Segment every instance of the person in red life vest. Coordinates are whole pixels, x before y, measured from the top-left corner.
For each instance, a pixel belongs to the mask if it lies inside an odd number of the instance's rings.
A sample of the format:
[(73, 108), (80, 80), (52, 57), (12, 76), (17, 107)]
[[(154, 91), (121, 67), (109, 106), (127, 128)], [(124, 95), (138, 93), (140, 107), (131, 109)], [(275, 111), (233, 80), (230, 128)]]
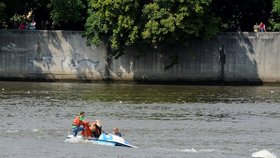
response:
[(83, 124), (84, 129), (81, 133), (81, 134), (85, 140), (86, 139), (92, 138), (92, 132), (90, 128), (90, 124), (92, 123), (88, 122)]
[(84, 125), (84, 129), (81, 133), (82, 136), (86, 139), (92, 138), (93, 139), (98, 139), (101, 134), (103, 131), (102, 132), (102, 127), (100, 121), (101, 120), (96, 120), (92, 122), (86, 122)]
[(79, 131), (83, 131), (84, 129), (84, 125), (86, 122), (84, 120), (85, 112), (81, 111), (83, 112), (80, 112), (80, 114), (74, 118), (73, 122), (72, 127), (73, 136), (76, 137)]
[(96, 120), (92, 122), (90, 126), (91, 127), (89, 127), (92, 132), (92, 137), (95, 138), (99, 138), (100, 134), (101, 136), (102, 131), (102, 127), (100, 121), (101, 120)]

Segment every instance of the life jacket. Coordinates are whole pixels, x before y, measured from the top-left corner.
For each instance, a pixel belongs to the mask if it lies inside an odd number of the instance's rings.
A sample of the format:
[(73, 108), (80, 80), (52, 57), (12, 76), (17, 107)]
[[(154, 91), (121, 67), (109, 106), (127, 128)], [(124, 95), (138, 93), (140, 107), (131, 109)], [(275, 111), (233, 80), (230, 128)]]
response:
[(73, 126), (77, 126), (78, 127), (83, 124), (83, 121), (80, 120), (80, 116), (78, 116), (74, 118), (73, 122)]
[(92, 132), (89, 127), (89, 123), (85, 123), (83, 124), (84, 128), (84, 130), (80, 133), (85, 137), (92, 137)]
[(102, 127), (100, 127), (95, 124), (94, 126), (96, 127), (94, 131), (93, 132), (90, 128), (90, 126), (88, 122), (83, 124), (84, 128), (84, 129), (81, 133), (84, 137), (88, 137), (99, 138), (100, 134), (101, 136), (102, 131)]

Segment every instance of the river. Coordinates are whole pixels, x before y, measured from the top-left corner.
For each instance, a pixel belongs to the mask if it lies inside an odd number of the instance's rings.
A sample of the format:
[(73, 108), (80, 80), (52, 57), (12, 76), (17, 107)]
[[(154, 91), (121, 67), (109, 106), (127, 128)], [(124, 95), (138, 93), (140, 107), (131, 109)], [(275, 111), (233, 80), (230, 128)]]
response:
[[(0, 82), (0, 119), (0, 157), (17, 158), (29, 157), (52, 158), (77, 158), (100, 157), (134, 158), (161, 157), (218, 158), (246, 158), (251, 157), (252, 153), (264, 150), (276, 156), (280, 156), (280, 87), (276, 85), (258, 86), (200, 86), (178, 85), (153, 85), (119, 84), (75, 83), (16, 82)], [(70, 130), (73, 118), (80, 111), (86, 111), (86, 120), (101, 120), (103, 129), (110, 133), (114, 127), (118, 127), (124, 137), (129, 143), (138, 147), (137, 149), (121, 147), (114, 147), (82, 143), (70, 143), (64, 141)]]

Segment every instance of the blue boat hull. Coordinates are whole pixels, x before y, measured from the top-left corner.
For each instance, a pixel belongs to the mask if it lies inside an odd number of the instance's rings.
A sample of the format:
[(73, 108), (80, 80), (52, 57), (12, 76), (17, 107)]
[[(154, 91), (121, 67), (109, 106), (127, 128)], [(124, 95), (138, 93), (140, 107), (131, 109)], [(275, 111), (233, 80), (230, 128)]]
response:
[(101, 134), (101, 136), (97, 139), (88, 139), (86, 140), (84, 139), (80, 136), (74, 137), (71, 135), (67, 136), (65, 142), (74, 142), (76, 143), (81, 142), (85, 142), (94, 144), (110, 146), (119, 146), (124, 147), (137, 148), (137, 147), (132, 145), (127, 142), (122, 138), (115, 135), (109, 134)]

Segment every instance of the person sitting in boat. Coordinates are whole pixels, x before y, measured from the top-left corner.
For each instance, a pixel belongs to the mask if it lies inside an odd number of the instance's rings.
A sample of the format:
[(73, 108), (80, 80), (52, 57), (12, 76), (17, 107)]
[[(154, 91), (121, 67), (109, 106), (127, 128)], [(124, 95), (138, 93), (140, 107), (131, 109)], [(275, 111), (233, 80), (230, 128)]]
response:
[(82, 125), (86, 123), (84, 120), (85, 112), (81, 111), (83, 112), (80, 112), (80, 114), (74, 118), (72, 125), (72, 128), (73, 136), (76, 137), (78, 133), (79, 132), (84, 130), (84, 125)]
[(89, 129), (90, 129), (92, 133), (92, 137), (95, 138), (99, 138), (100, 134), (101, 136), (102, 131), (102, 127), (100, 121), (101, 120), (97, 120), (95, 121), (94, 121), (90, 124)]
[(113, 128), (113, 134), (118, 136), (121, 137), (122, 136), (118, 128)]

